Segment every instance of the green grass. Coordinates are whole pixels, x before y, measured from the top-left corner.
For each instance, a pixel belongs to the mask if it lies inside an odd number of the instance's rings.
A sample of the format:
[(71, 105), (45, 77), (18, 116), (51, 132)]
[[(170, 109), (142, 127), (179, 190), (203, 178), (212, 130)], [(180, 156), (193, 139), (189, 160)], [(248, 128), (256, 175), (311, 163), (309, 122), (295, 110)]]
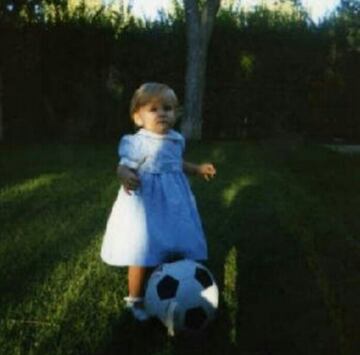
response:
[(350, 355), (358, 353), (360, 328), (360, 280), (359, 276), (360, 244), (360, 157), (341, 155), (316, 146), (225, 143), (190, 144), (186, 159), (193, 161), (211, 160), (217, 165), (218, 177), (209, 183), (191, 179), (208, 239), (210, 257), (208, 265), (217, 279), (221, 292), (220, 306), (217, 319), (200, 338), (168, 338), (163, 328), (156, 324), (137, 326), (125, 311), (121, 300), (126, 294), (126, 270), (107, 266), (99, 258), (102, 235), (118, 186), (114, 168), (117, 160), (115, 146), (0, 146), (0, 353), (5, 355), (36, 354), (66, 355), (71, 354), (97, 355), (126, 354), (229, 354), (262, 355), (268, 354), (305, 355), (333, 354)]

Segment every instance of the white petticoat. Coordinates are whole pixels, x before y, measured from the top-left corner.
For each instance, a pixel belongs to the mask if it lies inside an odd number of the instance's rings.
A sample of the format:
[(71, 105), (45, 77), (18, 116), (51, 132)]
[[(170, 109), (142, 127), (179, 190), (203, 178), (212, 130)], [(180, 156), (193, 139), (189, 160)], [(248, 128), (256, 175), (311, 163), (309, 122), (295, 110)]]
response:
[[(111, 265), (123, 266), (127, 265), (154, 266), (163, 262), (174, 256), (178, 256), (195, 260), (207, 260), (207, 248), (194, 199), (190, 190), (187, 186), (187, 181), (181, 181), (185, 178), (179, 172), (176, 176), (163, 176), (147, 176), (147, 179), (159, 180), (178, 180), (172, 192), (166, 193), (166, 189), (162, 189), (158, 193), (154, 192), (159, 189), (161, 182), (153, 181), (145, 193), (150, 193), (144, 196), (144, 191), (133, 192), (130, 196), (121, 188), (114, 204), (108, 220), (101, 250), (101, 256), (103, 261)], [(156, 196), (160, 195), (161, 199), (151, 198), (151, 189)], [(183, 182), (179, 187), (179, 181)]]

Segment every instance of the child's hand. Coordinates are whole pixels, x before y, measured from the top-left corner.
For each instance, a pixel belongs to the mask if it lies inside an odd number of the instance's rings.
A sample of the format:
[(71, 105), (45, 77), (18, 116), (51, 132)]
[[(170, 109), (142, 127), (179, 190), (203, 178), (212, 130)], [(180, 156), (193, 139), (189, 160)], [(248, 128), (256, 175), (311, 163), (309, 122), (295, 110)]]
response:
[(201, 176), (207, 181), (211, 180), (216, 174), (216, 170), (213, 164), (207, 163), (203, 163), (198, 166), (197, 173)]
[(118, 173), (125, 191), (128, 195), (131, 195), (131, 191), (133, 191), (139, 188), (140, 184), (140, 180), (134, 171), (131, 170), (127, 168), (124, 168)]

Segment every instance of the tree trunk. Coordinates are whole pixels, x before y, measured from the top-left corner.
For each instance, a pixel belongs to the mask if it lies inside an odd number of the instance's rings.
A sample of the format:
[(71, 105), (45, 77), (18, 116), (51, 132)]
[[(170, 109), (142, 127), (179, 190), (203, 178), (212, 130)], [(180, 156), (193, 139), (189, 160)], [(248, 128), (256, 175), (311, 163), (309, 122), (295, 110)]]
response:
[(200, 140), (202, 136), (202, 108), (206, 77), (206, 66), (208, 45), (211, 37), (216, 15), (220, 5), (220, 0), (207, 0), (201, 10), (198, 0), (184, 0), (187, 32), (187, 41), (188, 45), (187, 54), (187, 66), (185, 82), (185, 112), (181, 126), (181, 131), (186, 138), (196, 140)]

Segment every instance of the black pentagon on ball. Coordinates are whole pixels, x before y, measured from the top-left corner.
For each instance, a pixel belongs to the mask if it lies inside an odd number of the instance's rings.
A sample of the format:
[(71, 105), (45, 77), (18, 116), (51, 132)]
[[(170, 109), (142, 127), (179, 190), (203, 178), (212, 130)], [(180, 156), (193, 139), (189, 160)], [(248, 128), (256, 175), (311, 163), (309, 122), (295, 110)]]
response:
[(179, 285), (179, 281), (172, 277), (168, 275), (167, 275), (158, 283), (157, 288), (158, 295), (161, 300), (169, 299), (175, 297)]
[(192, 330), (198, 330), (202, 328), (202, 327), (205, 323), (207, 319), (207, 317), (206, 313), (203, 308), (199, 307), (195, 307), (187, 310), (185, 315), (184, 324), (187, 329)]
[(197, 267), (195, 273), (195, 278), (203, 287), (205, 289), (213, 285), (213, 281), (211, 277), (207, 271), (205, 269)]

